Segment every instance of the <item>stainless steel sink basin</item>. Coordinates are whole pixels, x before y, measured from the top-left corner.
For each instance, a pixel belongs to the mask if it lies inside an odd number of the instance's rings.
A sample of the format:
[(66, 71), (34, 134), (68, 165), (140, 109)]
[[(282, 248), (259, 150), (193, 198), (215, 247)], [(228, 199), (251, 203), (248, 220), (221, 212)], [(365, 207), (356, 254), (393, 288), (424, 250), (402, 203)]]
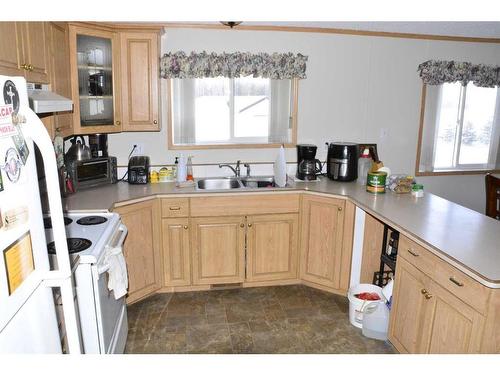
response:
[(255, 176), (257, 177), (221, 178), (210, 178), (198, 180), (197, 185), (198, 189), (205, 190), (226, 190), (244, 188), (254, 189), (257, 188), (264, 188), (277, 187), (272, 176), (267, 176), (261, 177)]
[(251, 188), (259, 188), (276, 187), (273, 177), (264, 178), (260, 177), (261, 178), (258, 177), (254, 178), (245, 178), (241, 180), (242, 184), (246, 187)]
[(234, 189), (241, 188), (242, 186), (239, 180), (235, 179), (223, 178), (215, 178), (213, 179), (204, 179), (197, 181), (197, 185), (199, 189), (208, 190), (217, 190)]

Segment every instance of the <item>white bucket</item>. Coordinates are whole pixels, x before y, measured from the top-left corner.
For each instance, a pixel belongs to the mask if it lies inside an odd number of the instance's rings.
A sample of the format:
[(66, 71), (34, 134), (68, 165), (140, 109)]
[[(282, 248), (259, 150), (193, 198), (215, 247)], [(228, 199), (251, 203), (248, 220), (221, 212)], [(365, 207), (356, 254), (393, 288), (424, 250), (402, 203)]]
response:
[(348, 292), (349, 306), (349, 317), (350, 323), (356, 327), (362, 328), (363, 314), (363, 309), (365, 306), (373, 301), (362, 300), (355, 297), (354, 295), (365, 292), (374, 292), (378, 294), (382, 301), (384, 298), (382, 292), (382, 288), (372, 284), (360, 284), (354, 286), (350, 288)]

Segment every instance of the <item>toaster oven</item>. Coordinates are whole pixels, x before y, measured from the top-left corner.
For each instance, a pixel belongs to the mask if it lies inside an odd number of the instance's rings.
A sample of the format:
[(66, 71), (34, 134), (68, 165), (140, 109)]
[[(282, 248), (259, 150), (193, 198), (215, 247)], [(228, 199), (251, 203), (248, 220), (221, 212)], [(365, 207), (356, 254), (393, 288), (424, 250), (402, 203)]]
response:
[(108, 184), (112, 184), (117, 182), (117, 162), (116, 157), (103, 157), (99, 158), (95, 158), (81, 161), (71, 161), (66, 166), (69, 175), (72, 181), (75, 191), (85, 188)]

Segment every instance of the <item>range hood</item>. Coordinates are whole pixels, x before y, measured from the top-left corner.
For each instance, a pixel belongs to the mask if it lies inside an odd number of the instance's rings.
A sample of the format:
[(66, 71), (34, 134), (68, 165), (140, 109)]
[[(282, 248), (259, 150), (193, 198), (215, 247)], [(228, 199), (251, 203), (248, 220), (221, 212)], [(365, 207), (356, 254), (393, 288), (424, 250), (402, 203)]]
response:
[(73, 109), (73, 104), (72, 100), (57, 94), (49, 90), (49, 86), (44, 84), (27, 83), (29, 103), (31, 109), (37, 114), (46, 113), (72, 111)]

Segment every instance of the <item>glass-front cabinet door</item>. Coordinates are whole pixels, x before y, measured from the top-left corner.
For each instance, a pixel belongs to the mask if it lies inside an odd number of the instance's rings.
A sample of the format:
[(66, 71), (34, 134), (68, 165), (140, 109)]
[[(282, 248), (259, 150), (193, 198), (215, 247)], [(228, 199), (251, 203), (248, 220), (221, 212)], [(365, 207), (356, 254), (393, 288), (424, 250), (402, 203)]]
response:
[(72, 89), (75, 108), (74, 112), (75, 134), (109, 133), (121, 131), (121, 106), (119, 82), (119, 39), (116, 33), (109, 31), (93, 29), (70, 25), (70, 39), (72, 74)]

